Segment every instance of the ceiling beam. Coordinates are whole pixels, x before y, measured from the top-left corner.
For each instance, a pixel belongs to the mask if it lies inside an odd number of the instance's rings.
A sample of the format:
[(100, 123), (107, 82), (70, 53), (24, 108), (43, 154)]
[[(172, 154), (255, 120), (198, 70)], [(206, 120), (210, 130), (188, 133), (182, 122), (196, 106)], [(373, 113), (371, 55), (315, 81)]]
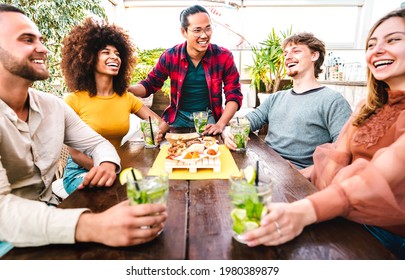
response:
[[(287, 7), (291, 6), (298, 7), (354, 7), (352, 6), (363, 7), (365, 0), (235, 0), (231, 1), (221, 0), (200, 0), (201, 5), (215, 5), (224, 6), (224, 5), (236, 7)], [(179, 7), (190, 6), (196, 4), (196, 1), (182, 0), (173, 1), (169, 0), (123, 0), (125, 7)]]

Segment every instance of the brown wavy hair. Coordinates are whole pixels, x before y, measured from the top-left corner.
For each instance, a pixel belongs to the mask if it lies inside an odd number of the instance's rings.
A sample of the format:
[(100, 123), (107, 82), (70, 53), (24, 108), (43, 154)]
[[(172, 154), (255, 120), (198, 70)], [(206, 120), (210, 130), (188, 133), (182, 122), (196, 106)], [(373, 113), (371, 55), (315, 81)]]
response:
[[(367, 68), (367, 88), (368, 94), (366, 99), (366, 103), (363, 105), (358, 114), (353, 122), (353, 126), (359, 126), (365, 122), (371, 115), (375, 114), (378, 109), (385, 105), (388, 101), (388, 86), (385, 82), (375, 79), (371, 72), (369, 68)], [(398, 9), (389, 13), (376, 22), (370, 30), (366, 42), (366, 51), (369, 47), (367, 45), (369, 40), (376, 29), (378, 27), (384, 22), (389, 19), (393, 17), (399, 17), (405, 20), (405, 9)]]
[(61, 67), (67, 86), (70, 91), (77, 91), (81, 90), (88, 91), (90, 96), (95, 96), (97, 92), (94, 72), (98, 57), (98, 52), (108, 45), (112, 45), (119, 51), (121, 59), (121, 65), (117, 76), (113, 76), (113, 89), (119, 95), (125, 93), (130, 84), (132, 73), (136, 62), (135, 51), (135, 47), (128, 33), (118, 26), (103, 20), (97, 20), (90, 18), (86, 18), (83, 23), (72, 28), (69, 34), (65, 37), (63, 41)]

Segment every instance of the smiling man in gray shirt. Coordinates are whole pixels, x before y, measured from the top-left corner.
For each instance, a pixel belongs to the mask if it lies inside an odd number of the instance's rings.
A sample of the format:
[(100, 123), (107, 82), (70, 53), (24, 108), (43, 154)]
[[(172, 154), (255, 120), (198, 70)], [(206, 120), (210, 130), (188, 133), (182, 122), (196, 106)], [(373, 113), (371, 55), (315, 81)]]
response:
[[(341, 94), (329, 88), (320, 85), (316, 79), (321, 71), (325, 55), (325, 44), (310, 33), (298, 33), (285, 39), (283, 46), (287, 73), (293, 80), (293, 88), (288, 90), (280, 91), (270, 95), (259, 107), (246, 115), (251, 127), (251, 131), (255, 131), (261, 128), (264, 124), (268, 124), (268, 131), (264, 141), (284, 158), (299, 168), (304, 168), (313, 164), (312, 154), (317, 146), (326, 143), (334, 142), (337, 138), (341, 129), (348, 119), (352, 112), (350, 106)], [(224, 135), (226, 145), (233, 151), (236, 147), (233, 137), (228, 131)]]

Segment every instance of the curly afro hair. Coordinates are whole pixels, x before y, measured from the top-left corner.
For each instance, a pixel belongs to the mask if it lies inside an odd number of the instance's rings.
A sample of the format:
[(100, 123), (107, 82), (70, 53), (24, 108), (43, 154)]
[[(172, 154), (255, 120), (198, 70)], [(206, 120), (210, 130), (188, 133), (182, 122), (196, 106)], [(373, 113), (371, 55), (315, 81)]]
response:
[(120, 95), (125, 93), (130, 84), (132, 73), (136, 62), (135, 51), (135, 47), (129, 35), (120, 27), (102, 20), (97, 20), (90, 18), (86, 18), (83, 23), (72, 28), (69, 34), (65, 37), (63, 41), (61, 67), (69, 91), (73, 91), (84, 90), (89, 92), (90, 96), (94, 96), (97, 94), (94, 71), (98, 56), (98, 52), (108, 45), (116, 47), (120, 54), (121, 60), (121, 65), (118, 75), (113, 77), (113, 88), (116, 93)]

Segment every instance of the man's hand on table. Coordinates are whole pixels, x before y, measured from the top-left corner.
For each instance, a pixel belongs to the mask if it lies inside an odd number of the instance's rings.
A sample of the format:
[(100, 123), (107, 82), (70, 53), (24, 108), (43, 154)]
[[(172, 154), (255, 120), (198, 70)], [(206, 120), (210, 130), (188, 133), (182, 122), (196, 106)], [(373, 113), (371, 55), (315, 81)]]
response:
[(221, 134), (225, 127), (225, 125), (222, 125), (218, 123), (214, 124), (207, 124), (205, 129), (203, 133), (203, 135), (216, 135)]
[(116, 178), (116, 175), (117, 165), (111, 162), (102, 162), (99, 166), (95, 166), (89, 170), (89, 171), (85, 176), (82, 183), (78, 187), (78, 189), (82, 189), (88, 186), (89, 187), (108, 187), (112, 186)]
[(101, 213), (94, 214), (92, 213), (83, 213), (79, 218), (76, 228), (75, 238), (77, 242), (98, 242), (112, 247), (129, 246), (145, 243), (150, 241), (157, 237), (163, 228), (167, 217), (166, 207), (161, 204), (145, 204), (130, 206), (129, 201), (127, 200), (116, 205)]

